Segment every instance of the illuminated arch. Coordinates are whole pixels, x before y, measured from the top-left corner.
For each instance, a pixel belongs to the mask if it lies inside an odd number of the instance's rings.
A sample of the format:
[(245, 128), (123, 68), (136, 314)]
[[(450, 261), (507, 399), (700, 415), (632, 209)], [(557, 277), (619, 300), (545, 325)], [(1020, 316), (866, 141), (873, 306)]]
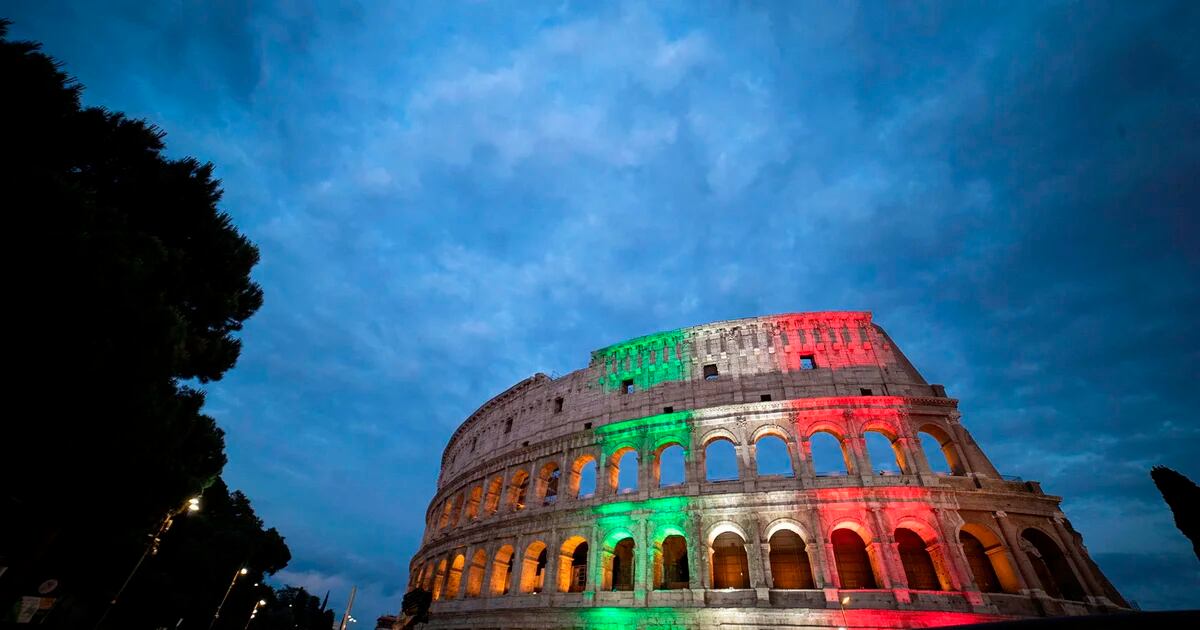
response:
[(479, 597), (482, 591), (487, 561), (487, 553), (484, 549), (480, 548), (474, 552), (467, 575), (466, 590), (465, 597)]
[(750, 443), (756, 443), (765, 436), (774, 436), (780, 438), (786, 444), (794, 443), (795, 439), (791, 432), (787, 429), (774, 423), (770, 423), (759, 426), (753, 433)]
[(765, 538), (769, 540), (775, 533), (785, 530), (790, 531), (796, 534), (807, 544), (811, 544), (812, 540), (804, 526), (794, 519), (784, 517), (776, 519), (769, 524), (765, 531)]
[[(595, 493), (598, 482), (597, 460), (595, 455), (591, 453), (586, 453), (577, 457), (571, 465), (568, 481), (568, 488), (570, 497), (578, 498), (582, 496)], [(584, 492), (581, 482), (584, 472), (590, 464), (593, 471), (593, 486), (589, 492)]]
[(617, 494), (621, 494), (620, 481), (620, 472), (623, 466), (629, 465), (626, 456), (632, 453), (633, 457), (632, 463), (635, 471), (634, 477), (635, 481), (634, 490), (638, 489), (636, 485), (638, 475), (636, 474), (641, 462), (640, 454), (637, 448), (631, 445), (625, 445), (615, 449), (608, 459), (609, 463), (608, 470), (608, 481), (609, 487), (612, 493)]
[(521, 566), (520, 593), (540, 593), (545, 585), (546, 570), (548, 565), (548, 548), (546, 544), (538, 539), (528, 545), (521, 558)]
[(779, 525), (768, 538), (769, 554), (768, 560), (771, 570), (772, 588), (781, 589), (811, 589), (816, 587), (811, 564), (807, 551), (807, 544), (793, 523), (779, 523)]
[(466, 504), (465, 515), (468, 520), (476, 520), (480, 515), (479, 510), (483, 494), (483, 485), (477, 485), (472, 488)]
[(729, 430), (724, 428), (715, 428), (704, 434), (700, 441), (700, 445), (701, 449), (706, 449), (714, 440), (727, 440), (735, 446), (742, 444), (735, 434)]
[(601, 557), (601, 590), (610, 591), (627, 591), (633, 589), (635, 570), (636, 552), (633, 534), (628, 529), (621, 527), (609, 531), (603, 542)]
[(489, 483), (487, 493), (485, 497), (483, 509), (485, 515), (493, 515), (498, 509), (500, 504), (501, 492), (503, 485), (503, 476), (497, 474)]
[(949, 473), (957, 476), (966, 474), (965, 467), (959, 456), (958, 450), (954, 441), (950, 436), (948, 431), (936, 423), (928, 422), (919, 426), (917, 436), (923, 450), (926, 443), (921, 434), (927, 435), (935, 440), (947, 464)]
[(539, 470), (538, 475), (536, 494), (541, 501), (542, 505), (548, 505), (556, 502), (558, 498), (561, 474), (561, 470), (557, 459), (544, 463)]
[(446, 599), (452, 599), (457, 597), (461, 584), (462, 575), (465, 565), (465, 556), (460, 553), (455, 555), (449, 569), (446, 587), (444, 595)]
[(849, 522), (843, 526), (835, 528), (831, 533), (830, 537), (840, 588), (847, 589), (878, 589), (879, 582), (873, 560), (867, 550), (869, 540), (861, 534), (863, 527), (853, 527)]
[(1008, 552), (1000, 536), (989, 526), (974, 522), (967, 522), (962, 525), (958, 533), (958, 538), (963, 549), (976, 586), (983, 592), (1001, 592), (1014, 594), (1020, 592), (1020, 582)]
[(559, 553), (558, 576), (558, 592), (583, 592), (586, 586), (587, 576), (589, 546), (586, 538), (580, 535), (575, 535), (567, 538), (560, 547)]
[(662, 480), (662, 457), (665, 452), (672, 448), (679, 448), (684, 455), (683, 468), (679, 471), (682, 481), (686, 481), (686, 446), (679, 440), (671, 438), (662, 440), (656, 447), (653, 452), (651, 475), (651, 485), (656, 488), (663, 487)]
[(514, 545), (506, 544), (500, 547), (493, 556), (490, 587), (489, 591), (492, 596), (498, 596), (507, 594), (511, 591), (513, 567)]
[(902, 525), (894, 530), (893, 537), (896, 542), (896, 547), (909, 588), (916, 590), (950, 590), (950, 579), (939, 566), (940, 562), (936, 562), (930, 549), (937, 541), (928, 541), (920, 534), (910, 527)]
[(510, 511), (523, 510), (526, 506), (526, 502), (528, 497), (529, 473), (525, 469), (521, 469), (515, 472), (510, 483), (509, 490), (508, 504)]
[(1062, 547), (1054, 537), (1038, 527), (1032, 526), (1022, 531), (1021, 535), (1026, 555), (1036, 572), (1044, 590), (1052, 597), (1085, 602), (1085, 592), (1064, 553)]
[(729, 588), (736, 589), (751, 588), (748, 558), (746, 551), (747, 539), (744, 534), (730, 529), (718, 533), (710, 538), (709, 547), (712, 588), (717, 589)]

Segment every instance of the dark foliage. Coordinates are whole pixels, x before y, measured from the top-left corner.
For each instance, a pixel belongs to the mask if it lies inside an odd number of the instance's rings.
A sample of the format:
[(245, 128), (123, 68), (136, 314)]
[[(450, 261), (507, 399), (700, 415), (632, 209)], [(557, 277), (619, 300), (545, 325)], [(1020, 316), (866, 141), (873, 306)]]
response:
[(1173, 513), (1177, 528), (1192, 542), (1194, 552), (1200, 560), (1200, 486), (1175, 470), (1162, 466), (1154, 466), (1151, 471), (1151, 477)]
[[(218, 379), (234, 365), (241, 348), (237, 333), (262, 302), (262, 291), (249, 277), (259, 253), (217, 206), (222, 193), (209, 164), (164, 156), (163, 132), (148, 123), (101, 109), (80, 107), (81, 87), (34, 43), (7, 40), (7, 22), (0, 22), (0, 179), (7, 219), (8, 293), (13, 333), (8, 344), (9, 390), (15, 393), (5, 426), (0, 471), (0, 566), (11, 567), (0, 582), (0, 618), (14, 599), (49, 577), (60, 581), (59, 594), (81, 618), (98, 612), (119, 586), (166, 512), (208, 487), (203, 515), (182, 516), (130, 591), (129, 609), (151, 582), (167, 601), (179, 596), (172, 583), (211, 597), (208, 578), (247, 561), (259, 572), (272, 572), (287, 563), (288, 551), (275, 530), (263, 531), (244, 497), (215, 482), (225, 463), (222, 432), (202, 410), (205, 395), (197, 386)], [(195, 604), (189, 595), (171, 605), (183, 610)]]
[(405, 594), (402, 601), (402, 612), (408, 618), (403, 627), (406, 629), (416, 627), (416, 625), (429, 622), (429, 611), (432, 601), (432, 593), (423, 589), (418, 587)]

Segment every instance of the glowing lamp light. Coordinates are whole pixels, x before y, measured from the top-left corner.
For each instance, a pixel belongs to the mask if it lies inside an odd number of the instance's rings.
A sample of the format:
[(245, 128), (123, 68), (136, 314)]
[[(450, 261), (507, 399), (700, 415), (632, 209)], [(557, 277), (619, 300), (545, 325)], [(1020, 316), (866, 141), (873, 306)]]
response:
[(187, 508), (188, 510), (194, 512), (200, 510), (200, 500), (198, 497), (194, 497), (190, 499), (189, 498)]
[(242, 568), (239, 573), (242, 575), (244, 575), (248, 574), (248, 569), (246, 568)]
[(258, 604), (261, 606), (265, 606), (266, 605), (266, 601), (264, 600), (259, 600)]
[(850, 603), (850, 598), (851, 597), (847, 596), (842, 599), (842, 605), (846, 605)]

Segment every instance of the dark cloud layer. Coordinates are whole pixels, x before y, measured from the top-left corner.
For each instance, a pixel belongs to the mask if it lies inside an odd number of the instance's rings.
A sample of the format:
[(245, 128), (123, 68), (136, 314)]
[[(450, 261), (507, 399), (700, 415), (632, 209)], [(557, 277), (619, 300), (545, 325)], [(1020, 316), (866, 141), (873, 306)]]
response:
[(332, 12), (333, 5), (214, 3), (46, 3), (10, 6), (16, 36), (41, 40), (88, 88), (85, 100), (150, 118), (167, 130), (171, 151), (214, 161), (227, 189), (225, 207), (262, 248), (266, 305), (247, 328), (245, 353), (236, 372), (210, 390), (210, 410), (229, 432), (229, 477), (288, 538), (296, 558), (281, 579), (344, 595), (352, 582), (363, 588), (362, 618), (396, 607), (435, 481), (440, 449), (456, 424), (486, 398), (535, 371), (563, 373), (583, 366), (589, 350), (648, 331), (754, 314), (836, 308), (871, 310), (926, 376), (961, 398), (966, 422), (1002, 472), (1041, 480), (1047, 491), (1065, 496), (1064, 508), (1113, 582), (1145, 607), (1200, 607), (1198, 566), (1146, 473), (1157, 462), (1199, 478), (1200, 429), (1191, 400), (1200, 358), (1193, 320), (1200, 303), (1197, 203), (1200, 199), (1200, 11), (1194, 2), (857, 4), (787, 3), (732, 7), (630, 3), (604, 8), (560, 4), (366, 5)]

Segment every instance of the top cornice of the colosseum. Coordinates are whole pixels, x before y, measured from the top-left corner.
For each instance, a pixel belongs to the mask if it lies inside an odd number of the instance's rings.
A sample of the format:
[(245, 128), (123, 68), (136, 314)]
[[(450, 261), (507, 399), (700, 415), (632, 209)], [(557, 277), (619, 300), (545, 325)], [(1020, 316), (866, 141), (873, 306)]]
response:
[(639, 345), (656, 345), (667, 339), (676, 339), (688, 336), (698, 332), (718, 328), (727, 328), (741, 324), (756, 323), (774, 324), (804, 322), (830, 322), (871, 324), (873, 314), (869, 311), (819, 311), (811, 312), (786, 313), (715, 321), (671, 330), (661, 331), (617, 342), (593, 351), (591, 356), (592, 364), (613, 352)]

